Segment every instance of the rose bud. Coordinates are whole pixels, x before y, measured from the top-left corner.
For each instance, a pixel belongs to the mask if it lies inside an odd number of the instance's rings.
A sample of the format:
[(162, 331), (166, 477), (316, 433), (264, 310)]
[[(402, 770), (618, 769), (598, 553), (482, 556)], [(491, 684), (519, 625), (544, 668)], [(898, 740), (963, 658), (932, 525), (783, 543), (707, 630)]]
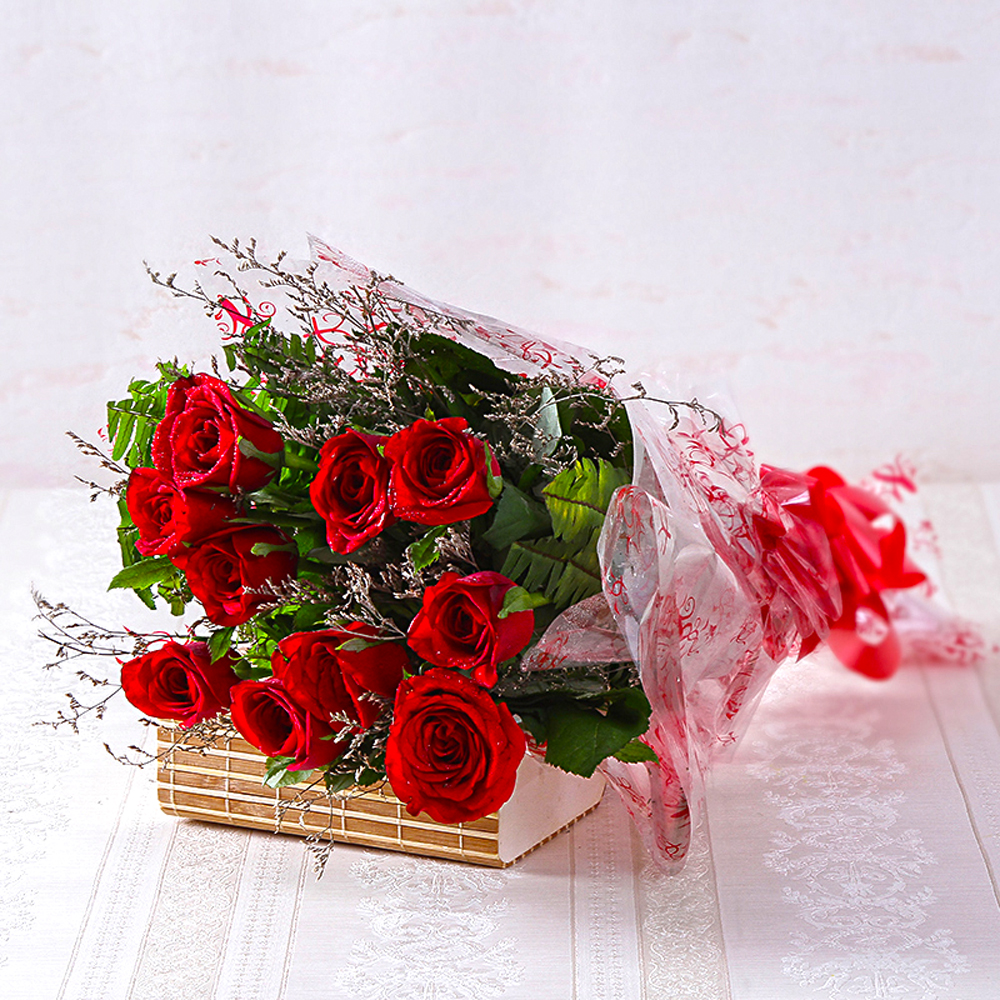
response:
[[(190, 590), (202, 604), (207, 617), (214, 623), (225, 626), (239, 625), (249, 620), (263, 604), (274, 599), (264, 591), (268, 584), (279, 584), (295, 575), (297, 563), (295, 544), (285, 534), (270, 526), (249, 526), (229, 529), (208, 537), (172, 556), (171, 561), (185, 573)], [(253, 548), (257, 545), (276, 547), (265, 554), (253, 554)]]
[(495, 811), (512, 795), (518, 767), (526, 749), (525, 737), (505, 703), (495, 703), (487, 691), (463, 675), (442, 669), (435, 669), (402, 681), (397, 692), (393, 718), (386, 750), (385, 770), (391, 787), (412, 816), (422, 811), (441, 823), (469, 822)]
[(267, 485), (277, 470), (262, 460), (244, 454), (239, 447), (240, 438), (245, 439), (259, 452), (276, 455), (283, 452), (283, 441), (269, 421), (239, 405), (226, 384), (216, 377), (200, 373), (177, 379), (169, 390), (165, 415), (156, 428), (152, 445), (153, 464), (159, 472), (181, 489), (197, 486), (220, 487), (232, 492), (238, 490), (253, 491)]
[(383, 439), (350, 430), (330, 439), (321, 448), (318, 474), (310, 486), (310, 496), (313, 506), (326, 522), (328, 544), (332, 551), (344, 554), (351, 553), (395, 521), (390, 511), (388, 498), (390, 463), (379, 454), (376, 446)]
[[(384, 447), (384, 455), (392, 464), (390, 491), (393, 514), (401, 519), (425, 525), (450, 524), (475, 517), (488, 511), (494, 502), (488, 487), (485, 444), (466, 432), (468, 426), (464, 418), (450, 417), (437, 421), (419, 420), (389, 438)], [(496, 459), (491, 456), (492, 473), (499, 477), (501, 473)]]
[(230, 706), (230, 690), (239, 681), (232, 668), (233, 658), (228, 654), (212, 662), (207, 644), (200, 642), (182, 643), (170, 641), (122, 664), (121, 677), (122, 688), (128, 701), (142, 712), (155, 718), (177, 720), (184, 729), (214, 716)]
[(530, 610), (509, 613), (504, 619), (499, 617), (505, 595), (516, 583), (497, 572), (483, 571), (464, 577), (452, 572), (443, 573), (437, 584), (427, 588), (423, 596), (423, 606), (409, 626), (407, 641), (411, 648), (426, 661), (437, 666), (472, 671), (476, 682), (491, 687), (497, 681), (497, 665), (521, 651), (530, 641), (534, 626), (534, 613)]
[(172, 555), (183, 549), (184, 545), (221, 530), (236, 511), (233, 501), (214, 493), (198, 490), (180, 490), (154, 469), (138, 468), (131, 471), (126, 491), (126, 504), (133, 522), (140, 531), (136, 547), (143, 556)]
[(366, 693), (373, 693), (391, 701), (409, 663), (409, 657), (404, 646), (397, 642), (377, 641), (363, 649), (352, 650), (338, 648), (349, 641), (374, 636), (374, 629), (362, 623), (352, 623), (341, 629), (296, 633), (281, 640), (272, 657), (273, 675), (283, 681), (286, 689), (296, 701), (315, 716), (328, 720), (333, 713), (345, 713), (367, 728), (380, 716), (382, 707), (377, 700), (364, 697)]
[(290, 757), (294, 760), (287, 766), (290, 771), (305, 771), (331, 763), (347, 746), (347, 742), (323, 738), (333, 735), (340, 727), (334, 728), (327, 722), (314, 716), (296, 702), (278, 679), (272, 677), (258, 681), (248, 680), (240, 682), (232, 690), (232, 705), (230, 711), (233, 723), (245, 740), (269, 757)]

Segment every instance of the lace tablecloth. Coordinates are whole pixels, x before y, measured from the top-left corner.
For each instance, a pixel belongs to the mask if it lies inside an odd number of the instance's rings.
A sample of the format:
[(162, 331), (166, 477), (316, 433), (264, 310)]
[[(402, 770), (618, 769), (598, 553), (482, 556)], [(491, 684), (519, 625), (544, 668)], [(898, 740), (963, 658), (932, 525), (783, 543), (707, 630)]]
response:
[[(504, 872), (339, 846), (319, 881), (302, 841), (175, 820), (158, 813), (151, 772), (120, 766), (101, 747), (105, 739), (118, 751), (147, 737), (125, 704), (75, 734), (32, 724), (56, 716), (70, 682), (66, 672), (40, 670), (50, 651), (34, 635), (30, 585), (103, 623), (151, 627), (132, 595), (104, 592), (116, 561), (110, 504), (89, 504), (84, 492), (0, 492), (0, 635), (4, 664), (0, 744), (0, 995), (9, 1000), (331, 1000), (336, 998), (566, 1000), (661, 998), (986, 1000), (1000, 996), (1000, 734), (1000, 661), (994, 653), (983, 669), (907, 668), (889, 683), (873, 684), (818, 656), (780, 671), (736, 756), (711, 774), (708, 814), (684, 873), (665, 877), (645, 856), (614, 796), (568, 832)], [(946, 586), (960, 610), (985, 620), (990, 637), (1000, 623), (1000, 486), (941, 486), (925, 490), (925, 500), (941, 529)]]

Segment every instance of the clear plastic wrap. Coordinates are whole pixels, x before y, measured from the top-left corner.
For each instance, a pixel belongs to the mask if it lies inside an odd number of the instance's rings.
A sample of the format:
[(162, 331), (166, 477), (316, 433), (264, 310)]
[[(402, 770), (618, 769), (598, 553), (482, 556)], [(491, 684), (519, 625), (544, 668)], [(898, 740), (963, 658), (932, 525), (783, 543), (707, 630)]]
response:
[[(975, 660), (980, 639), (944, 609), (907, 589), (923, 577), (905, 558), (905, 525), (895, 509), (913, 493), (910, 476), (877, 475), (866, 490), (848, 486), (828, 469), (808, 475), (757, 465), (743, 425), (697, 403), (662, 400), (655, 384), (637, 390), (594, 353), (426, 298), (391, 278), (383, 277), (316, 239), (311, 239), (312, 261), (302, 265), (356, 310), (359, 324), (389, 321), (366, 310), (364, 289), (375, 289), (407, 323), (463, 343), (510, 372), (610, 390), (626, 403), (635, 441), (633, 483), (616, 491), (598, 543), (603, 592), (565, 610), (523, 660), (524, 669), (634, 660), (653, 711), (645, 741), (656, 753), (657, 761), (629, 764), (609, 757), (601, 768), (619, 792), (652, 854), (669, 867), (683, 863), (707, 765), (739, 740), (774, 670), (784, 659), (806, 654), (834, 630), (834, 649), (850, 666), (879, 677), (892, 672), (902, 650), (965, 663)], [(218, 307), (215, 317), (224, 335), (265, 316), (286, 332), (299, 328), (328, 347), (343, 348), (342, 366), (364, 368), (367, 360), (355, 344), (341, 339), (343, 317), (311, 310), (287, 283), (218, 252), (197, 263), (199, 285)], [(237, 289), (215, 265), (241, 278)]]

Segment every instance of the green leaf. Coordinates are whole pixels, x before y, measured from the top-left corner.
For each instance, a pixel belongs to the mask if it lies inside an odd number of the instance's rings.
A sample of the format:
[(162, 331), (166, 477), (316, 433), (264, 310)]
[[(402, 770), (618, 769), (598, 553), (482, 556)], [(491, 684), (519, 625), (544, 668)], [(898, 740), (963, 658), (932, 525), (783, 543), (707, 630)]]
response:
[(294, 784), (306, 780), (312, 772), (311, 770), (301, 771), (288, 771), (288, 765), (295, 759), (288, 757), (269, 758), (265, 761), (267, 769), (263, 781), (266, 786), (273, 788), (278, 788)]
[(130, 398), (118, 401), (111, 401), (107, 404), (109, 441), (112, 445), (112, 456), (116, 462), (124, 458), (131, 468), (151, 466), (150, 446), (156, 426), (164, 415), (168, 390), (179, 372), (161, 370), (161, 378), (155, 382), (138, 379), (132, 381), (129, 385)]
[(378, 643), (359, 637), (355, 637), (345, 641), (337, 646), (337, 651), (357, 652), (361, 652)]
[(654, 762), (658, 760), (657, 754), (650, 746), (639, 739), (633, 739), (624, 747), (613, 755), (618, 760), (628, 763), (633, 763), (649, 761)]
[(514, 613), (526, 611), (550, 603), (550, 599), (546, 595), (539, 593), (532, 593), (519, 586), (511, 587), (505, 594), (503, 602), (498, 615), (498, 619), (503, 619)]
[(250, 440), (244, 437), (239, 438), (238, 446), (240, 453), (247, 457), (256, 459), (274, 468), (279, 468), (284, 464), (285, 452), (282, 451), (271, 453), (264, 452), (251, 443)]
[(552, 525), (550, 516), (545, 506), (539, 503), (511, 484), (507, 482), (498, 504), (492, 524), (483, 536), (484, 541), (496, 550), (504, 549), (517, 540), (551, 533)]
[(295, 611), (291, 631), (296, 632), (309, 631), (325, 619), (326, 609), (323, 605), (315, 604), (304, 604)]
[(547, 714), (544, 710), (528, 711), (520, 710), (514, 713), (519, 724), (540, 746), (547, 742)]
[[(295, 531), (294, 538), (300, 556), (308, 558), (319, 558), (312, 553), (321, 553), (332, 554), (325, 543), (325, 529), (321, 526), (316, 527), (308, 526)], [(318, 561), (324, 561), (321, 557)]]
[(546, 762), (567, 771), (589, 777), (603, 760), (616, 754), (645, 732), (649, 725), (650, 705), (643, 692), (635, 687), (614, 692), (605, 713), (571, 701), (555, 705), (549, 711)]
[(233, 635), (235, 630), (233, 627), (229, 627), (220, 629), (212, 634), (208, 642), (211, 663), (220, 659), (228, 653), (231, 647)]
[(440, 525), (430, 528), (421, 538), (409, 545), (406, 551), (410, 558), (415, 569), (419, 571), (433, 564), (439, 557), (439, 552), (437, 546), (438, 539), (444, 535), (448, 529), (448, 525)]
[(501, 571), (506, 576), (520, 583), (526, 590), (543, 592), (559, 610), (599, 593), (601, 589), (600, 569), (595, 549), (591, 545), (582, 548), (550, 537), (531, 540), (522, 540), (512, 544)]
[(325, 783), (326, 789), (329, 794), (333, 794), (353, 787), (355, 783), (353, 774), (333, 774), (328, 771), (325, 774)]
[(108, 590), (117, 589), (126, 589), (143, 590), (177, 572), (176, 568), (166, 556), (159, 556), (145, 559), (124, 568), (114, 577), (108, 586)]
[(315, 474), (319, 469), (318, 463), (312, 460), (306, 456), (293, 449), (290, 445), (286, 444), (284, 455), (284, 465), (291, 469), (296, 469), (309, 472)]
[(542, 389), (541, 397), (536, 417), (535, 433), (532, 444), (536, 459), (547, 457), (553, 453), (563, 433), (559, 418), (558, 407), (555, 402), (555, 398), (550, 387), (546, 385)]
[[(151, 590), (148, 588), (134, 590), (134, 592), (139, 599), (143, 602), (145, 606), (151, 610), (156, 610), (156, 603)], [(171, 607), (172, 613), (175, 613)]]
[(485, 454), (485, 467), (487, 479), (487, 487), (490, 496), (494, 499), (500, 496), (504, 488), (504, 483), (502, 477), (497, 475), (493, 471), (493, 453), (491, 448), (489, 442), (484, 442)]
[(624, 471), (599, 458), (596, 464), (588, 458), (583, 458), (557, 475), (542, 491), (552, 518), (554, 537), (568, 542), (579, 541), (595, 534), (602, 526), (611, 497), (615, 490), (629, 482), (629, 475)]
[(233, 664), (234, 673), (242, 680), (260, 680), (272, 676), (272, 672), (269, 660), (258, 660), (256, 663), (252, 660), (246, 657), (242, 657)]
[(279, 545), (261, 542), (253, 544), (251, 550), (251, 554), (261, 557), (265, 557), (273, 552), (280, 551), (298, 553), (298, 547), (293, 543), (283, 544)]

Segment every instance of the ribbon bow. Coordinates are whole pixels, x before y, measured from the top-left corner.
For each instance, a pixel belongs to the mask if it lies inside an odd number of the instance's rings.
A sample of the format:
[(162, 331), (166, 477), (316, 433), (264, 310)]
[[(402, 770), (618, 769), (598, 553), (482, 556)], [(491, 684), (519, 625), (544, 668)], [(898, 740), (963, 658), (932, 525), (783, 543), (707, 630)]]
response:
[(875, 679), (886, 679), (896, 671), (900, 660), (900, 643), (881, 595), (883, 591), (910, 588), (923, 582), (927, 577), (906, 555), (906, 530), (902, 521), (882, 500), (862, 488), (848, 485), (840, 475), (823, 465), (812, 468), (804, 475), (762, 466), (761, 492), (783, 511), (785, 518), (759, 518), (755, 521), (765, 571), (774, 584), (797, 608), (803, 639), (799, 654), (804, 655), (817, 646), (827, 628), (826, 641), (839, 660), (851, 669)]

